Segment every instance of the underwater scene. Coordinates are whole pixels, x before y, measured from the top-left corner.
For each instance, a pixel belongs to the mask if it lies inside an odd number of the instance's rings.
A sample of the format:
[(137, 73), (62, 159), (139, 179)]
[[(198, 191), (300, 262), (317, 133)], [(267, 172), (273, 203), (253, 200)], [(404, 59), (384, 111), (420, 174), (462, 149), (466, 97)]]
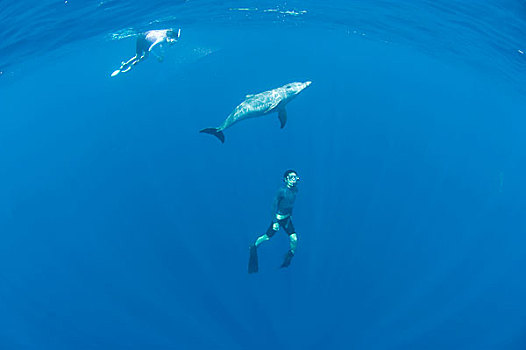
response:
[(0, 1), (0, 181), (0, 349), (176, 349), (281, 350), (308, 349), (361, 350), (526, 349), (526, 183), (526, 37), (526, 2), (521, 0), (445, 1), (415, 0), (261, 0), (161, 0), (139, 1), (106, 0)]

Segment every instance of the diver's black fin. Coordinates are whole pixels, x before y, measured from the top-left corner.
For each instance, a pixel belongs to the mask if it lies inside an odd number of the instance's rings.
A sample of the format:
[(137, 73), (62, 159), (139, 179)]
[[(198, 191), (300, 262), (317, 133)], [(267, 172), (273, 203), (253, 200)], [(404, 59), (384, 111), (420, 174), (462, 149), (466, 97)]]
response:
[(207, 133), (215, 136), (222, 142), (220, 143), (224, 143), (225, 139), (223, 132), (217, 128), (206, 128), (199, 131), (202, 133)]
[(287, 267), (289, 266), (294, 255), (290, 250), (289, 250), (286, 255), (285, 254), (284, 260), (281, 266), (281, 268)]
[(287, 112), (285, 108), (283, 108), (278, 111), (278, 117), (280, 121), (281, 125), (281, 128), (285, 128), (284, 127), (287, 121)]
[(254, 273), (258, 272), (258, 261), (257, 248), (254, 243), (253, 245), (250, 246), (250, 254), (248, 268), (248, 273)]

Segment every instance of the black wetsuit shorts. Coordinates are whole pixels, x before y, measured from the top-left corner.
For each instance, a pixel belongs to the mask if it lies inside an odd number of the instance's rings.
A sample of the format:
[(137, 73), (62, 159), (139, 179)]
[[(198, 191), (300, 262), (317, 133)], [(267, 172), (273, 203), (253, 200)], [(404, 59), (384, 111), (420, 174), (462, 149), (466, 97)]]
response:
[(288, 235), (291, 235), (295, 233), (295, 229), (291, 219), (291, 215), (286, 218), (281, 220), (276, 220), (272, 222), (267, 230), (266, 234), (268, 237), (272, 237), (277, 231), (274, 231), (273, 226), (276, 221), (279, 225), (281, 229), (282, 227)]
[(142, 56), (143, 54), (148, 55), (151, 43), (147, 41), (145, 36), (143, 35), (142, 35), (137, 38), (136, 47), (136, 52), (138, 56)]

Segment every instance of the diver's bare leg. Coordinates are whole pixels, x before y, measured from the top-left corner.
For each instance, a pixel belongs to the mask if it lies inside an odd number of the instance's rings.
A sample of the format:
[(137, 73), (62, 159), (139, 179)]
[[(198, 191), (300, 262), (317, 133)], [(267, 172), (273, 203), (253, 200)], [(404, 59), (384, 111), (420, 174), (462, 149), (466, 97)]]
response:
[(127, 61), (125, 62), (123, 61), (120, 68), (120, 71), (124, 73), (129, 71), (132, 67), (132, 65), (135, 65), (138, 59), (138, 57), (136, 54), (135, 56), (131, 58)]
[(257, 247), (262, 243), (269, 240), (271, 238), (266, 234), (264, 234), (257, 238), (254, 244)]

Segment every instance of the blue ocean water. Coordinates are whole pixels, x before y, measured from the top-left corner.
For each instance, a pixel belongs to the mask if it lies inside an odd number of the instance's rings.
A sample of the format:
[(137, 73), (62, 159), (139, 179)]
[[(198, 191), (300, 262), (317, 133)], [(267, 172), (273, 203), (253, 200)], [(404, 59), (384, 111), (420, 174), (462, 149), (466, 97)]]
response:
[[(0, 9), (0, 145), (0, 349), (526, 349), (526, 337), (525, 170), (526, 3), (522, 1), (341, 1), (65, 1), (2, 1)], [(278, 269), (289, 242), (282, 231), (259, 248), (260, 273), (247, 275), (248, 245), (269, 226), (271, 204), (285, 169), (296, 168), (301, 178), (294, 216), (300, 245), (289, 269)], [(288, 106), (288, 125), (280, 131), (277, 114), (242, 122), (225, 131), (225, 145), (198, 130), (218, 125), (245, 96), (296, 81), (314, 82)], [(162, 64), (151, 57), (127, 73), (111, 78), (110, 74), (135, 53), (135, 33), (162, 28), (181, 28), (181, 41), (168, 49)]]

